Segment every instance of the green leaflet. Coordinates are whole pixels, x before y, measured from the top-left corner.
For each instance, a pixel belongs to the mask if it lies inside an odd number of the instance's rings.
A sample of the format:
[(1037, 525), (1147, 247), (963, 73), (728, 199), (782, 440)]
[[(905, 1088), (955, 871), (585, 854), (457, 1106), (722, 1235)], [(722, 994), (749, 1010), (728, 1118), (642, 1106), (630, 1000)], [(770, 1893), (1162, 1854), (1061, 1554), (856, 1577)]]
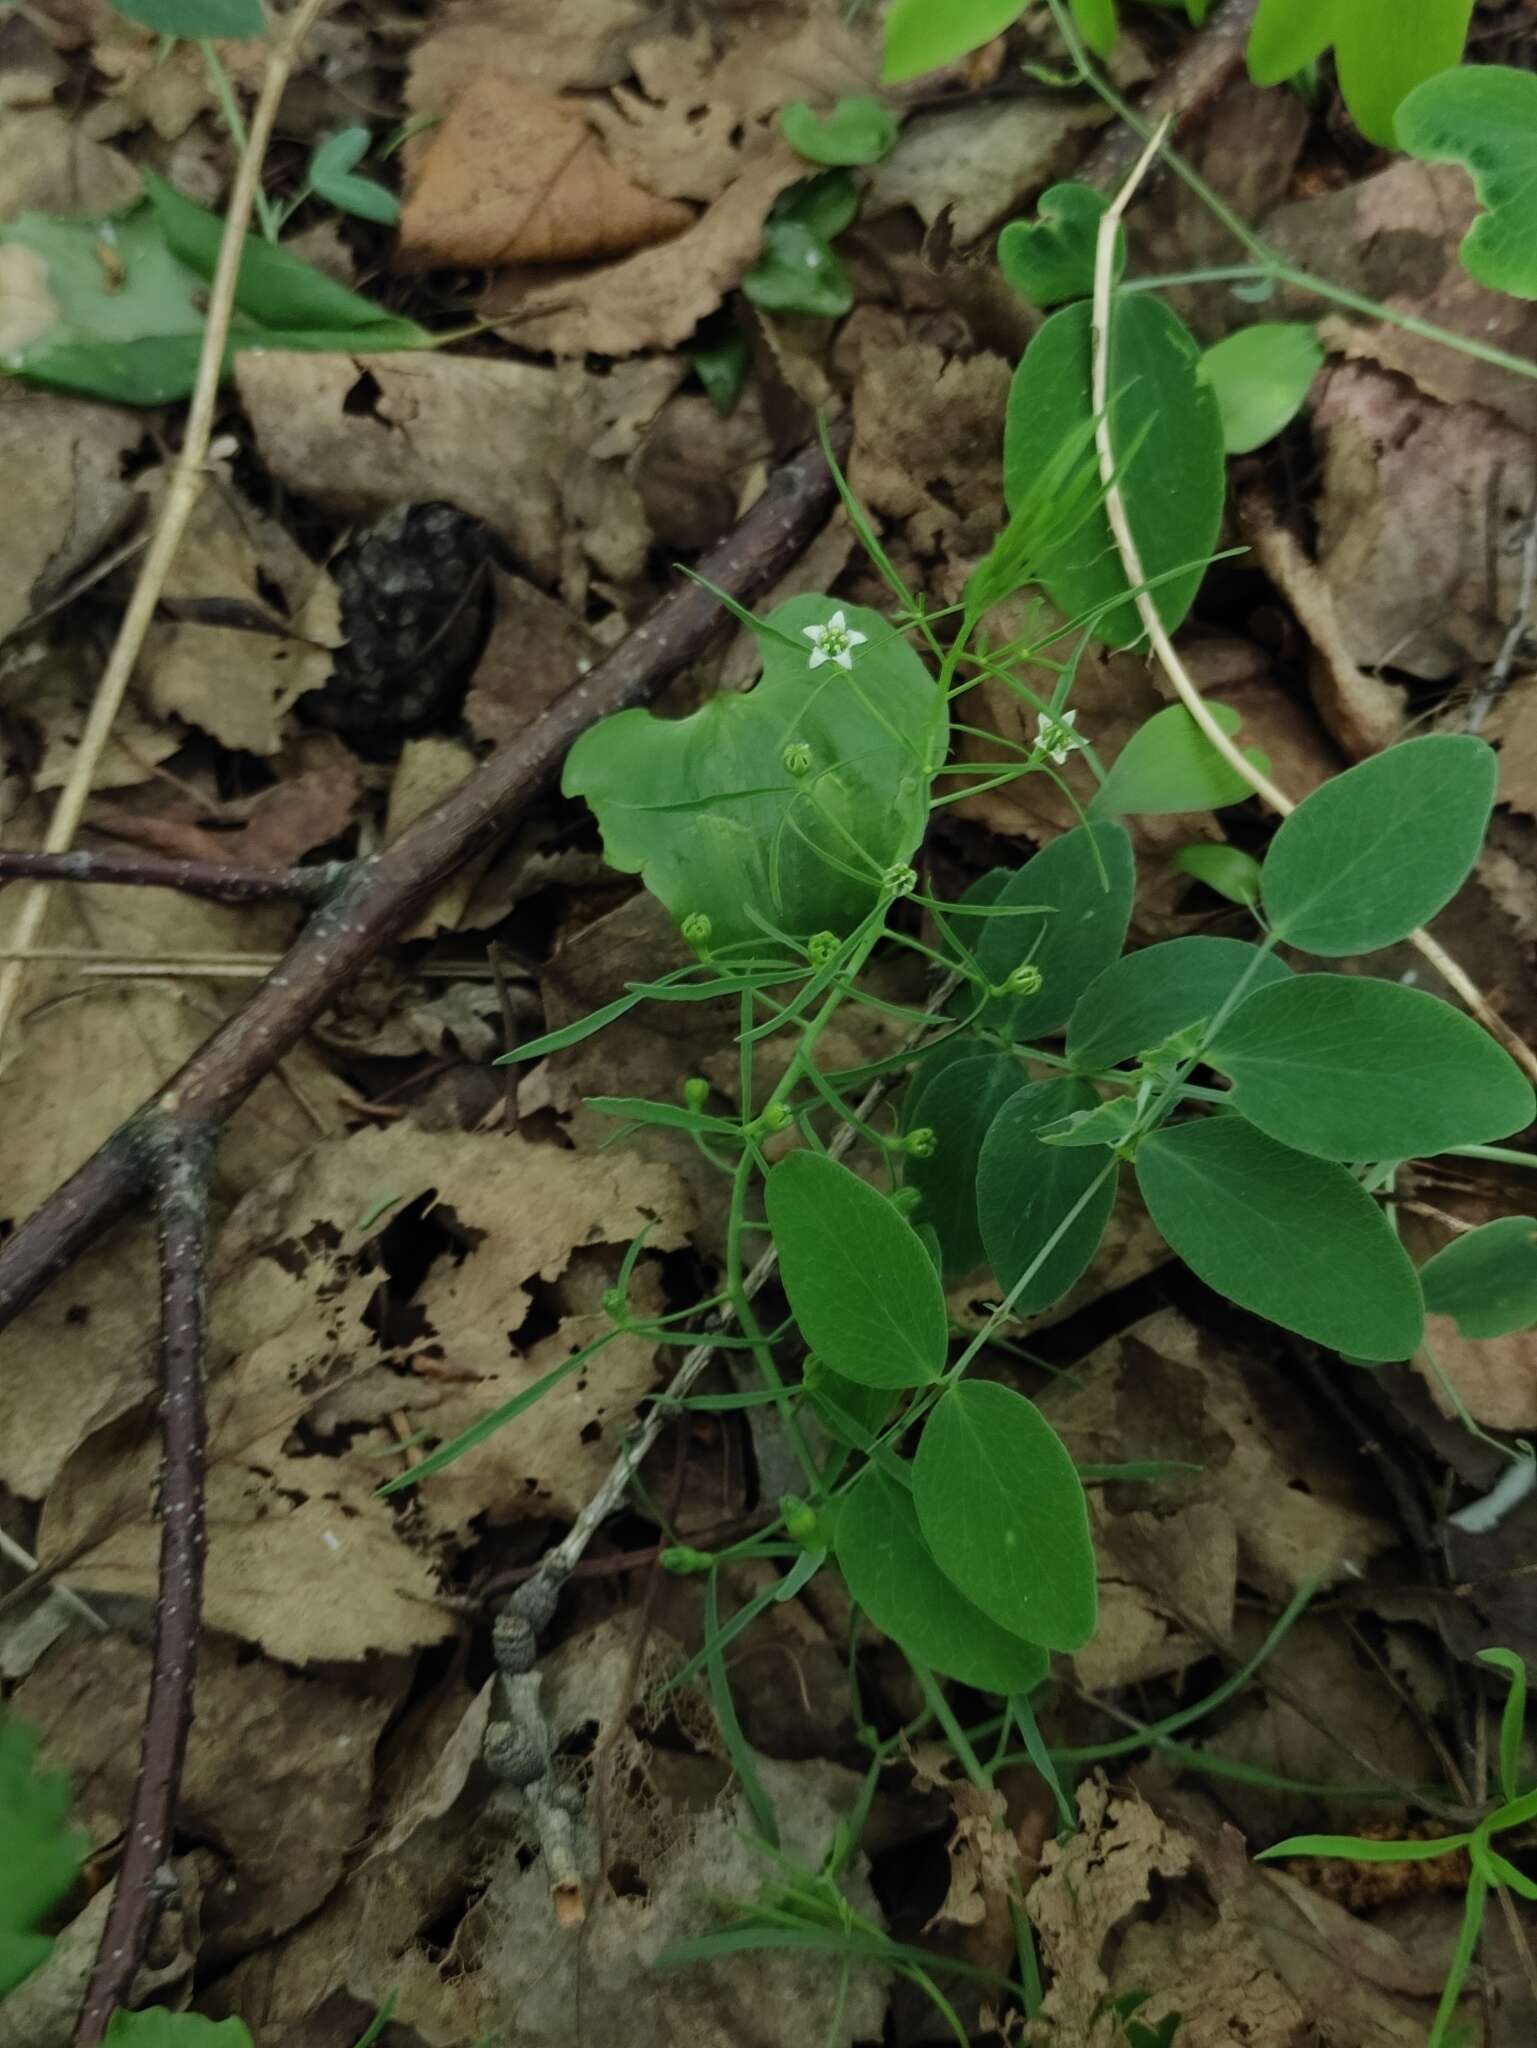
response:
[(1532, 1121), (1533, 1089), (1509, 1055), (1478, 1025), (1448, 1004), (1417, 989), (1369, 977), (1309, 973), (1258, 989), (1239, 1004), (1210, 1043), (1205, 1057), (1233, 1080), (1233, 1103), (1243, 1116), (1280, 1142), (1327, 1159), (1359, 1161), (1410, 1158), (1506, 1136)]
[(37, 1931), (74, 1885), (89, 1843), (84, 1833), (68, 1826), (70, 1791), (67, 1777), (57, 1773), (38, 1774), (35, 1770), (36, 1731), (0, 1711), (0, 1951), (0, 1998), (16, 1988), (52, 1952), (53, 1937)]
[(1469, 274), (1489, 287), (1526, 299), (1537, 298), (1537, 217), (1531, 201), (1537, 173), (1537, 78), (1527, 71), (1492, 65), (1452, 69), (1426, 79), (1403, 102), (1396, 115), (1397, 140), (1404, 149), (1427, 162), (1459, 162), (1469, 171), (1486, 212), (1476, 220), (1461, 244), (1460, 257)]
[(1537, 1326), (1537, 1220), (1523, 1215), (1501, 1218), (1460, 1235), (1433, 1256), (1419, 1272), (1428, 1312), (1453, 1317), (1463, 1338), (1490, 1339)]
[(1065, 1447), (1035, 1405), (1001, 1384), (964, 1380), (951, 1388), (928, 1416), (914, 1462), (913, 1493), (919, 1528), (939, 1568), (978, 1608), (1011, 1634), (1053, 1649), (1075, 1650), (1092, 1636), (1096, 1619), (1096, 1569), (1082, 1487)]
[(1171, 866), (1231, 901), (1245, 907), (1260, 900), (1260, 863), (1247, 853), (1231, 845), (1203, 843), (1182, 848), (1172, 857)]
[(987, 1256), (1001, 1288), (1008, 1294), (1039, 1259), (1039, 1268), (1014, 1300), (1015, 1314), (1026, 1315), (1044, 1310), (1062, 1298), (1087, 1268), (1102, 1238), (1114, 1204), (1117, 1174), (1111, 1155), (1100, 1145), (1081, 1148), (1042, 1144), (1038, 1133), (1075, 1112), (1093, 1109), (1099, 1099), (1090, 1083), (1071, 1078), (1031, 1085), (1012, 1095), (995, 1117), (983, 1141), (978, 1162), (975, 1201)]
[(1262, 956), (1256, 947), (1237, 940), (1192, 935), (1149, 946), (1118, 959), (1091, 983), (1075, 1007), (1068, 1027), (1066, 1051), (1073, 1064), (1083, 1071), (1103, 1071), (1139, 1056), (1189, 1026), (1213, 1018), (1246, 976), (1250, 990), (1293, 979), (1290, 970), (1272, 954)]
[[(1178, 317), (1153, 295), (1118, 296), (1112, 308), (1108, 386), (1111, 439), (1126, 512), (1159, 617), (1171, 632), (1187, 614), (1215, 546), (1226, 489), (1222, 430), (1214, 394), (1201, 379), (1199, 346)], [(1011, 509), (1026, 500), (1035, 479), (1093, 425), (1090, 306), (1079, 302), (1052, 315), (1033, 338), (1015, 374), (1005, 417), (1004, 489)], [(1097, 635), (1113, 646), (1133, 646), (1143, 634), (1102, 505), (1096, 505), (1065, 539), (1043, 549), (1037, 571), (1054, 604), (1071, 619), (1094, 618)]]
[(983, 1236), (978, 1219), (978, 1159), (990, 1126), (1004, 1103), (1028, 1085), (1029, 1075), (1019, 1061), (1006, 1054), (990, 1052), (978, 1057), (964, 1057), (947, 1063), (922, 1089), (908, 1124), (932, 1127), (938, 1139), (937, 1149), (929, 1158), (909, 1157), (904, 1178), (923, 1196), (917, 1220), (933, 1227), (939, 1240), (944, 1271), (960, 1276), (981, 1264), (984, 1256)]
[(1495, 756), (1487, 744), (1469, 735), (1431, 735), (1399, 744), (1336, 776), (1309, 795), (1279, 827), (1263, 863), (1261, 882), (1265, 913), (1278, 939), (1308, 952), (1333, 958), (1367, 952), (1393, 944), (1429, 920), (1462, 886), (1477, 859), (1492, 809), (1497, 775)]
[(1131, 838), (1118, 823), (1098, 822), (1062, 834), (1010, 876), (992, 902), (995, 909), (1017, 904), (1035, 906), (1040, 912), (960, 922), (963, 937), (975, 930), (974, 952), (990, 984), (1000, 986), (1015, 967), (1028, 962), (1040, 970), (1042, 984), (1035, 995), (997, 999), (987, 1005), (980, 1021), (1017, 1039), (1036, 1039), (1062, 1030), (1084, 988), (1120, 954), (1129, 924), (1135, 881)]
[(849, 166), (874, 164), (892, 148), (900, 128), (894, 114), (867, 93), (840, 97), (831, 112), (819, 116), (806, 101), (796, 101), (780, 109), (779, 126), (792, 147), (806, 160), (825, 166)]
[(863, 1385), (896, 1389), (933, 1381), (944, 1366), (948, 1345), (948, 1316), (939, 1277), (922, 1241), (892, 1203), (847, 1168), (817, 1153), (793, 1153), (770, 1170), (766, 1184), (766, 1212), (778, 1252), (785, 1293), (805, 1342), (832, 1371)]
[[(1184, 707), (1176, 703), (1152, 715), (1130, 736), (1089, 805), (1090, 817), (1108, 817), (1123, 814), (1173, 814), (1222, 807), (1247, 800), (1254, 794), (1251, 785), (1223, 759)], [(1241, 725), (1240, 715), (1229, 706), (1215, 700), (1207, 706), (1225, 733), (1232, 737)], [(1247, 749), (1246, 758), (1268, 774), (1269, 759), (1257, 749)]]
[(1415, 1270), (1375, 1202), (1345, 1168), (1282, 1146), (1235, 1114), (1164, 1126), (1145, 1138), (1135, 1159), (1139, 1187), (1155, 1224), (1174, 1252), (1207, 1284), (1241, 1306), (1321, 1344), (1367, 1361), (1400, 1361), (1415, 1352), (1423, 1332), (1423, 1303)]
[(1394, 114), (1407, 94), (1422, 81), (1459, 61), (1474, 0), (1261, 0), (1248, 43), (1249, 76), (1260, 85), (1280, 84), (1317, 58), (1333, 43), (1341, 91), (1359, 128), (1371, 140), (1391, 149), (1395, 142)]
[(131, 2012), (120, 2009), (113, 2014), (105, 2037), (107, 2048), (252, 2048), (251, 2036), (244, 2023), (235, 2017), (217, 2022), (193, 2013), (174, 2013), (158, 2007)]
[(875, 1625), (918, 1663), (965, 1684), (1003, 1695), (1029, 1693), (1046, 1675), (1049, 1660), (1044, 1649), (1013, 1636), (971, 1603), (934, 1563), (920, 1531), (911, 1491), (871, 1464), (838, 1507), (834, 1550), (853, 1598)]
[(884, 19), (883, 83), (899, 83), (942, 66), (991, 40), (1009, 26), (1024, 10), (1029, 0), (894, 0)]
[[(1106, 195), (1084, 184), (1069, 182), (1049, 187), (1038, 202), (1036, 221), (1011, 221), (999, 233), (997, 248), (999, 266), (1007, 282), (1030, 303), (1044, 310), (1091, 293), (1099, 223), (1109, 203)], [(1119, 280), (1127, 259), (1124, 231), (1118, 229), (1114, 276)]]
[(1307, 323), (1262, 323), (1237, 331), (1204, 351), (1200, 372), (1216, 397), (1227, 454), (1248, 453), (1274, 438), (1298, 413), (1325, 358), (1314, 325)]
[(111, 0), (117, 12), (162, 34), (188, 38), (253, 38), (265, 35), (267, 26), (261, 0)]
[[(713, 947), (763, 936), (746, 905), (798, 937), (851, 930), (875, 903), (881, 871), (914, 851), (926, 824), (929, 776), (946, 743), (936, 686), (911, 648), (877, 613), (814, 595), (790, 599), (759, 624), (764, 676), (750, 692), (720, 695), (686, 718), (665, 720), (638, 709), (607, 718), (580, 737), (568, 756), (562, 789), (587, 799), (598, 819), (610, 865), (642, 878), (679, 921), (693, 913), (709, 917)], [(865, 635), (847, 672), (829, 660), (813, 671), (807, 626), (823, 627), (841, 612), (847, 628)]]

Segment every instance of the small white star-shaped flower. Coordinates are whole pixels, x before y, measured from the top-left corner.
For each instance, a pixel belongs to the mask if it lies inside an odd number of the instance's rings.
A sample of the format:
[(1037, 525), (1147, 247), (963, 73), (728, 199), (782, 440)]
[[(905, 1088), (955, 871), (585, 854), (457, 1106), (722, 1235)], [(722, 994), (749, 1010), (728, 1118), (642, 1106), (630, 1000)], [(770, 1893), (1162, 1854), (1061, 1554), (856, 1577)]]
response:
[(1077, 712), (1069, 708), (1058, 717), (1045, 712), (1038, 717), (1037, 746), (1051, 762), (1060, 765), (1065, 763), (1073, 751), (1083, 749), (1088, 742), (1074, 730)]
[(853, 668), (853, 649), (866, 642), (868, 636), (847, 626), (845, 614), (840, 608), (824, 625), (808, 625), (801, 630), (812, 643), (809, 666), (813, 671), (829, 659), (846, 671)]

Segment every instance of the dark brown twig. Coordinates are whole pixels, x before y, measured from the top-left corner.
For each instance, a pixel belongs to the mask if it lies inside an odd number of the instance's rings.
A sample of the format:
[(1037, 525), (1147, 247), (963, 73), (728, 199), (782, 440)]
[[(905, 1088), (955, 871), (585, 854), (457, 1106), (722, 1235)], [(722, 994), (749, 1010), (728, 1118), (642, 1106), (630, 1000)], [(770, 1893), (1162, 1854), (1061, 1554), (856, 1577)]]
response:
[(207, 1222), (215, 1131), (205, 1123), (168, 1119), (163, 1129), (145, 1132), (142, 1142), (156, 1216), (161, 1286), (161, 1404), (164, 1450), (161, 1484), (159, 1585), (150, 1680), (138, 1773), (115, 1889), (75, 2035), (76, 2048), (91, 2048), (102, 2040), (113, 2011), (126, 2002), (150, 1933), (161, 1868), (169, 1859), (175, 1806), (192, 1712), (192, 1690), (198, 1646), (205, 1547), (204, 1473), (206, 1458), (205, 1360)]
[(235, 905), (291, 899), (317, 908), (341, 883), (350, 868), (348, 863), (327, 863), (291, 868), (265, 868), (153, 855), (77, 850), (54, 854), (0, 848), (0, 883), (15, 880), (163, 887), (210, 900)]
[[(1162, 71), (1137, 106), (1149, 127), (1165, 116), (1172, 116), (1170, 139), (1176, 139), (1224, 90), (1243, 63), (1248, 34), (1259, 0), (1223, 0), (1173, 62)], [(1140, 146), (1139, 135), (1119, 122), (1106, 132), (1077, 173), (1080, 180), (1100, 188), (1118, 185), (1135, 160)]]
[[(553, 778), (573, 741), (603, 715), (652, 700), (671, 677), (703, 651), (721, 621), (716, 599), (697, 582), (678, 588), (626, 641), (392, 846), (346, 868), (296, 942), (239, 1013), (229, 1019), (150, 1103), (129, 1120), (0, 1247), (0, 1326), (11, 1319), (132, 1204), (148, 1185), (146, 1139), (163, 1119), (216, 1131), (381, 948), (407, 927), (457, 867), (501, 838), (528, 801)], [(789, 567), (830, 512), (835, 493), (821, 450), (810, 447), (782, 469), (744, 520), (699, 566), (708, 579), (739, 598), (771, 584)]]

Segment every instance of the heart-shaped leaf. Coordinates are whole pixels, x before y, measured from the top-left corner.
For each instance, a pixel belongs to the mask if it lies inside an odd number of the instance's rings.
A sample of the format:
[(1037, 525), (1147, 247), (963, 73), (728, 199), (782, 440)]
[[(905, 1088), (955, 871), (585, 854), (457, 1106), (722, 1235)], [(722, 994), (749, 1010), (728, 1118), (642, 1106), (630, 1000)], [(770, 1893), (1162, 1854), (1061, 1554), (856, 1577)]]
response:
[[(1036, 221), (1012, 221), (1000, 231), (997, 248), (999, 266), (1007, 282), (1031, 304), (1044, 309), (1088, 296), (1092, 289), (1098, 229), (1109, 202), (1106, 195), (1085, 184), (1070, 182), (1049, 187), (1038, 203)], [(1124, 231), (1118, 229), (1114, 275), (1119, 280), (1127, 260)]]
[(1461, 261), (1471, 276), (1493, 289), (1526, 299), (1537, 298), (1537, 216), (1531, 200), (1537, 173), (1537, 77), (1529, 71), (1491, 65), (1453, 68), (1425, 80), (1399, 106), (1395, 120), (1400, 146), (1424, 161), (1461, 163), (1472, 175), (1479, 198), (1487, 211), (1475, 221), (1460, 246)]
[(830, 166), (868, 165), (879, 161), (891, 149), (899, 131), (896, 117), (874, 97), (864, 94), (841, 97), (829, 114), (818, 115), (806, 101), (796, 101), (780, 109), (780, 126), (791, 147), (810, 162)]

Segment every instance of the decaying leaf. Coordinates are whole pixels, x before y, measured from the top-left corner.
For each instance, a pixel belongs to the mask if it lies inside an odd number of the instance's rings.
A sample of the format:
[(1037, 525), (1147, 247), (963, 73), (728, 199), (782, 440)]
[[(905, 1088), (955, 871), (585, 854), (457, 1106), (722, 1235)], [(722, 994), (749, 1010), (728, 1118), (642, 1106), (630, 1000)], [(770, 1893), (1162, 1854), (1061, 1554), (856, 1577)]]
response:
[[(10, 380), (0, 380), (0, 467), (12, 497), (0, 537), (0, 640), (71, 581), (126, 526), (137, 506), (135, 492), (121, 477), (122, 460), (140, 439), (140, 423), (121, 409), (29, 390)], [(33, 252), (10, 245), (0, 252), (0, 349), (26, 345), (9, 327), (15, 304), (9, 268), (15, 259), (33, 259)]]

